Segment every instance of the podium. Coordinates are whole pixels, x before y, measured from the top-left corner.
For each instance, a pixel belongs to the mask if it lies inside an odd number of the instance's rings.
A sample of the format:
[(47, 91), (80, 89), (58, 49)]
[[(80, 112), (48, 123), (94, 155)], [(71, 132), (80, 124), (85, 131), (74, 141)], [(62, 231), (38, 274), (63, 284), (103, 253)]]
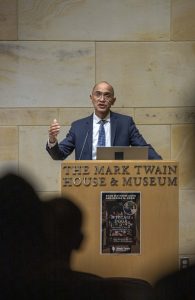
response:
[[(105, 277), (131, 277), (144, 279), (152, 283), (162, 276), (171, 271), (178, 269), (178, 248), (179, 244), (178, 237), (179, 218), (178, 205), (179, 190), (178, 163), (174, 161), (152, 160), (141, 160), (131, 161), (127, 160), (81, 161), (67, 161), (62, 161), (61, 168), (61, 191), (62, 195), (72, 199), (82, 210), (84, 217), (83, 231), (85, 238), (80, 250), (73, 256), (72, 267), (76, 270), (93, 273)], [(114, 227), (112, 221), (111, 212), (118, 202), (124, 209), (124, 214), (122, 211), (122, 217), (114, 217), (115, 222), (122, 219), (120, 233), (118, 229), (119, 223)], [(133, 215), (132, 208), (132, 202), (136, 207), (136, 218), (128, 217)], [(125, 238), (127, 242), (128, 247), (124, 246)], [(113, 207), (109, 207), (110, 199)], [(114, 250), (112, 250), (112, 244), (114, 244)], [(126, 232), (130, 232), (129, 236)]]

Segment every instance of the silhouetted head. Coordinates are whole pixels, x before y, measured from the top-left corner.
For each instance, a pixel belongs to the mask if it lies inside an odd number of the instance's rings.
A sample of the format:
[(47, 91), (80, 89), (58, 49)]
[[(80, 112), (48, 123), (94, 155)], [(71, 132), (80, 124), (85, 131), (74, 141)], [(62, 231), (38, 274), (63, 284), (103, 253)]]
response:
[(19, 272), (35, 259), (37, 260), (42, 238), (42, 204), (32, 185), (25, 179), (15, 174), (9, 173), (0, 178), (0, 259), (6, 269), (7, 274), (11, 274), (11, 272)]
[(45, 218), (45, 233), (48, 244), (48, 249), (50, 249), (50, 254), (57, 258), (61, 258), (68, 259), (72, 251), (78, 249), (83, 239), (83, 235), (81, 230), (82, 222), (82, 213), (78, 206), (69, 199), (62, 197), (58, 197), (44, 203)]
[(16, 235), (18, 238), (23, 237), (32, 239), (33, 235), (37, 235), (37, 230), (40, 230), (41, 216), (41, 203), (39, 198), (34, 189), (29, 182), (25, 179), (17, 175), (13, 174), (8, 174), (1, 178), (0, 179), (0, 230), (4, 232), (9, 233), (12, 237)]

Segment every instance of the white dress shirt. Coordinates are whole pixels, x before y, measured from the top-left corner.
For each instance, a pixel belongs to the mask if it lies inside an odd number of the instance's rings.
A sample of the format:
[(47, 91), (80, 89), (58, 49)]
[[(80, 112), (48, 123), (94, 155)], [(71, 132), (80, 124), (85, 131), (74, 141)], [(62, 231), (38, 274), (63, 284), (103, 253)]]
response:
[[(99, 122), (101, 119), (97, 116), (96, 116), (94, 112), (93, 117), (93, 128), (92, 145), (92, 159), (95, 160), (96, 158), (96, 152), (98, 140), (100, 124)], [(110, 113), (103, 119), (106, 120), (106, 121), (104, 125), (106, 138), (105, 145), (106, 147), (110, 147), (111, 145), (111, 137), (110, 120)]]
[[(100, 124), (99, 122), (101, 119), (97, 116), (96, 116), (94, 112), (93, 117), (93, 128), (92, 145), (92, 159), (95, 160), (96, 158), (96, 152), (98, 140)], [(104, 125), (106, 138), (105, 145), (106, 147), (110, 147), (111, 145), (111, 138), (110, 113), (103, 119), (106, 120), (106, 121)], [(48, 144), (49, 148), (50, 148), (54, 147), (57, 143), (57, 141), (54, 143), (50, 143), (48, 138)]]

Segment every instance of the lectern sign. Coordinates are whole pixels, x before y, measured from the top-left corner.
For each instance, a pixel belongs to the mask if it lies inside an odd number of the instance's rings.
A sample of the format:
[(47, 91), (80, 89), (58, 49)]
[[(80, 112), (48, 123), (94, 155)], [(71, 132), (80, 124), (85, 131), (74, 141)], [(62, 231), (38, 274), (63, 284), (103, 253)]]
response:
[(140, 254), (140, 192), (102, 192), (101, 195), (101, 253), (103, 254), (107, 253), (118, 254), (128, 254), (133, 253)]
[(163, 187), (167, 186), (169, 187), (178, 185), (177, 170), (177, 165), (157, 165), (152, 162), (148, 161), (144, 163), (137, 162), (133, 165), (123, 162), (117, 164), (99, 163), (99, 164), (95, 161), (90, 165), (83, 161), (84, 162), (78, 161), (80, 162), (70, 165), (64, 163), (62, 170), (62, 187), (73, 187), (77, 188), (84, 187), (98, 187), (102, 188), (107, 186), (118, 187), (139, 187), (143, 186), (148, 188), (155, 187)]
[(178, 268), (179, 246), (179, 208), (178, 204), (179, 188), (179, 165), (177, 161), (155, 160), (71, 160), (67, 160), (62, 163), (61, 170), (61, 187), (62, 195), (71, 199), (82, 209), (84, 215), (82, 230), (84, 234), (84, 240), (81, 249), (75, 253), (72, 262), (73, 268), (88, 273), (94, 273), (103, 277), (115, 277), (119, 276), (145, 279), (152, 283), (172, 270)]

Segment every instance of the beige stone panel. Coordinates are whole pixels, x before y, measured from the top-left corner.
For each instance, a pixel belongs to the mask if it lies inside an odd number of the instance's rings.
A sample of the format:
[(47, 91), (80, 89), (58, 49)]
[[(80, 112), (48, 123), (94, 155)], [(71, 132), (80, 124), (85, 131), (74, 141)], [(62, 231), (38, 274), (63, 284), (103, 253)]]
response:
[(179, 221), (180, 219), (179, 230), (179, 236), (180, 244), (179, 253), (182, 254), (188, 255), (193, 254), (195, 254), (195, 200), (194, 202), (195, 196), (195, 190), (182, 190), (180, 193), (180, 209), (179, 207), (180, 214)]
[(16, 127), (0, 127), (0, 173), (2, 173), (8, 171), (12, 171), (16, 172), (18, 167), (18, 128)]
[[(21, 126), (19, 132), (19, 146), (20, 150), (19, 153), (19, 158), (20, 174), (30, 174), (38, 183), (36, 187), (38, 191), (45, 192), (56, 192), (60, 191), (60, 175), (61, 161), (55, 161), (50, 157), (45, 148), (48, 137), (48, 128), (45, 126)], [(66, 134), (68, 127), (62, 127), (61, 132), (59, 136), (60, 141)], [(73, 154), (69, 159), (74, 158)]]
[[(78, 119), (84, 118), (92, 114), (93, 112), (93, 108), (91, 107), (89, 108), (61, 108), (59, 112), (59, 120), (60, 124), (65, 125), (71, 125), (72, 122)], [(127, 108), (112, 107), (112, 111), (118, 112), (119, 113), (133, 116), (134, 114), (134, 113), (133, 109)]]
[(171, 12), (172, 10), (171, 19), (171, 39), (176, 41), (187, 40), (195, 40), (195, 1), (193, 0), (172, 0), (172, 7)]
[(3, 175), (8, 173), (13, 172), (17, 174), (18, 172), (18, 160), (0, 160), (0, 176), (4, 176)]
[(92, 0), (78, 1), (68, 1), (60, 0), (56, 1), (50, 0), (33, 0), (29, 1), (23, 0), (19, 0), (19, 39), (24, 40), (101, 40), (106, 40), (110, 41), (115, 40), (140, 40), (144, 41), (159, 40), (169, 40), (170, 36), (170, 0), (155, 0), (147, 0), (147, 6), (144, 0), (139, 1), (135, 0), (121, 1), (116, 0), (108, 1), (99, 0), (99, 1)]
[(180, 171), (180, 186), (181, 188), (190, 189), (194, 189), (195, 187), (195, 157), (194, 153), (195, 145), (195, 126), (194, 124), (192, 125), (176, 125), (172, 126), (171, 141), (171, 158), (176, 160), (179, 161)]
[(53, 199), (55, 197), (60, 197), (61, 195), (61, 191), (57, 191), (59, 192), (38, 192), (38, 194), (42, 201), (49, 201)]
[(0, 0), (0, 40), (17, 40), (17, 0)]
[(22, 42), (1, 42), (0, 45), (0, 91), (1, 89), (0, 107), (51, 107), (77, 107), (88, 106), (89, 89), (94, 85), (95, 68), (94, 59), (94, 43), (86, 42), (87, 43), (77, 42), (58, 42), (60, 41), (40, 42), (35, 41), (29, 42), (24, 41)]
[(137, 126), (140, 131), (140, 132), (148, 143), (152, 145), (157, 152), (161, 155), (164, 160), (169, 160), (171, 159), (170, 154), (170, 126), (166, 125), (137, 125)]
[(6, 161), (10, 161), (17, 160), (18, 158), (18, 128), (16, 127), (0, 127), (0, 160)]
[(0, 108), (0, 125), (49, 125), (52, 121), (54, 118), (58, 119), (58, 109), (56, 108), (18, 108), (12, 109)]
[(181, 43), (170, 42), (156, 43), (128, 42), (120, 43), (111, 43), (98, 42), (96, 45), (96, 77), (97, 81), (105, 79), (111, 83), (115, 88), (115, 92), (118, 100), (117, 105), (123, 107), (178, 107), (195, 106), (194, 94), (195, 94), (194, 80), (195, 70), (195, 43), (191, 42)]
[(59, 112), (59, 122), (63, 125), (71, 125), (72, 122), (78, 119), (84, 118), (92, 114), (93, 112), (93, 108), (91, 107), (89, 108), (61, 108)]
[[(124, 107), (114, 107), (116, 106), (112, 107), (112, 111), (117, 112), (115, 113), (119, 113), (121, 114), (130, 116), (134, 118), (134, 108)], [(117, 104), (118, 106), (118, 103)]]
[(195, 123), (195, 107), (178, 107), (176, 108), (136, 108), (135, 110), (135, 114), (136, 122), (140, 124), (180, 124), (191, 123), (191, 124)]

